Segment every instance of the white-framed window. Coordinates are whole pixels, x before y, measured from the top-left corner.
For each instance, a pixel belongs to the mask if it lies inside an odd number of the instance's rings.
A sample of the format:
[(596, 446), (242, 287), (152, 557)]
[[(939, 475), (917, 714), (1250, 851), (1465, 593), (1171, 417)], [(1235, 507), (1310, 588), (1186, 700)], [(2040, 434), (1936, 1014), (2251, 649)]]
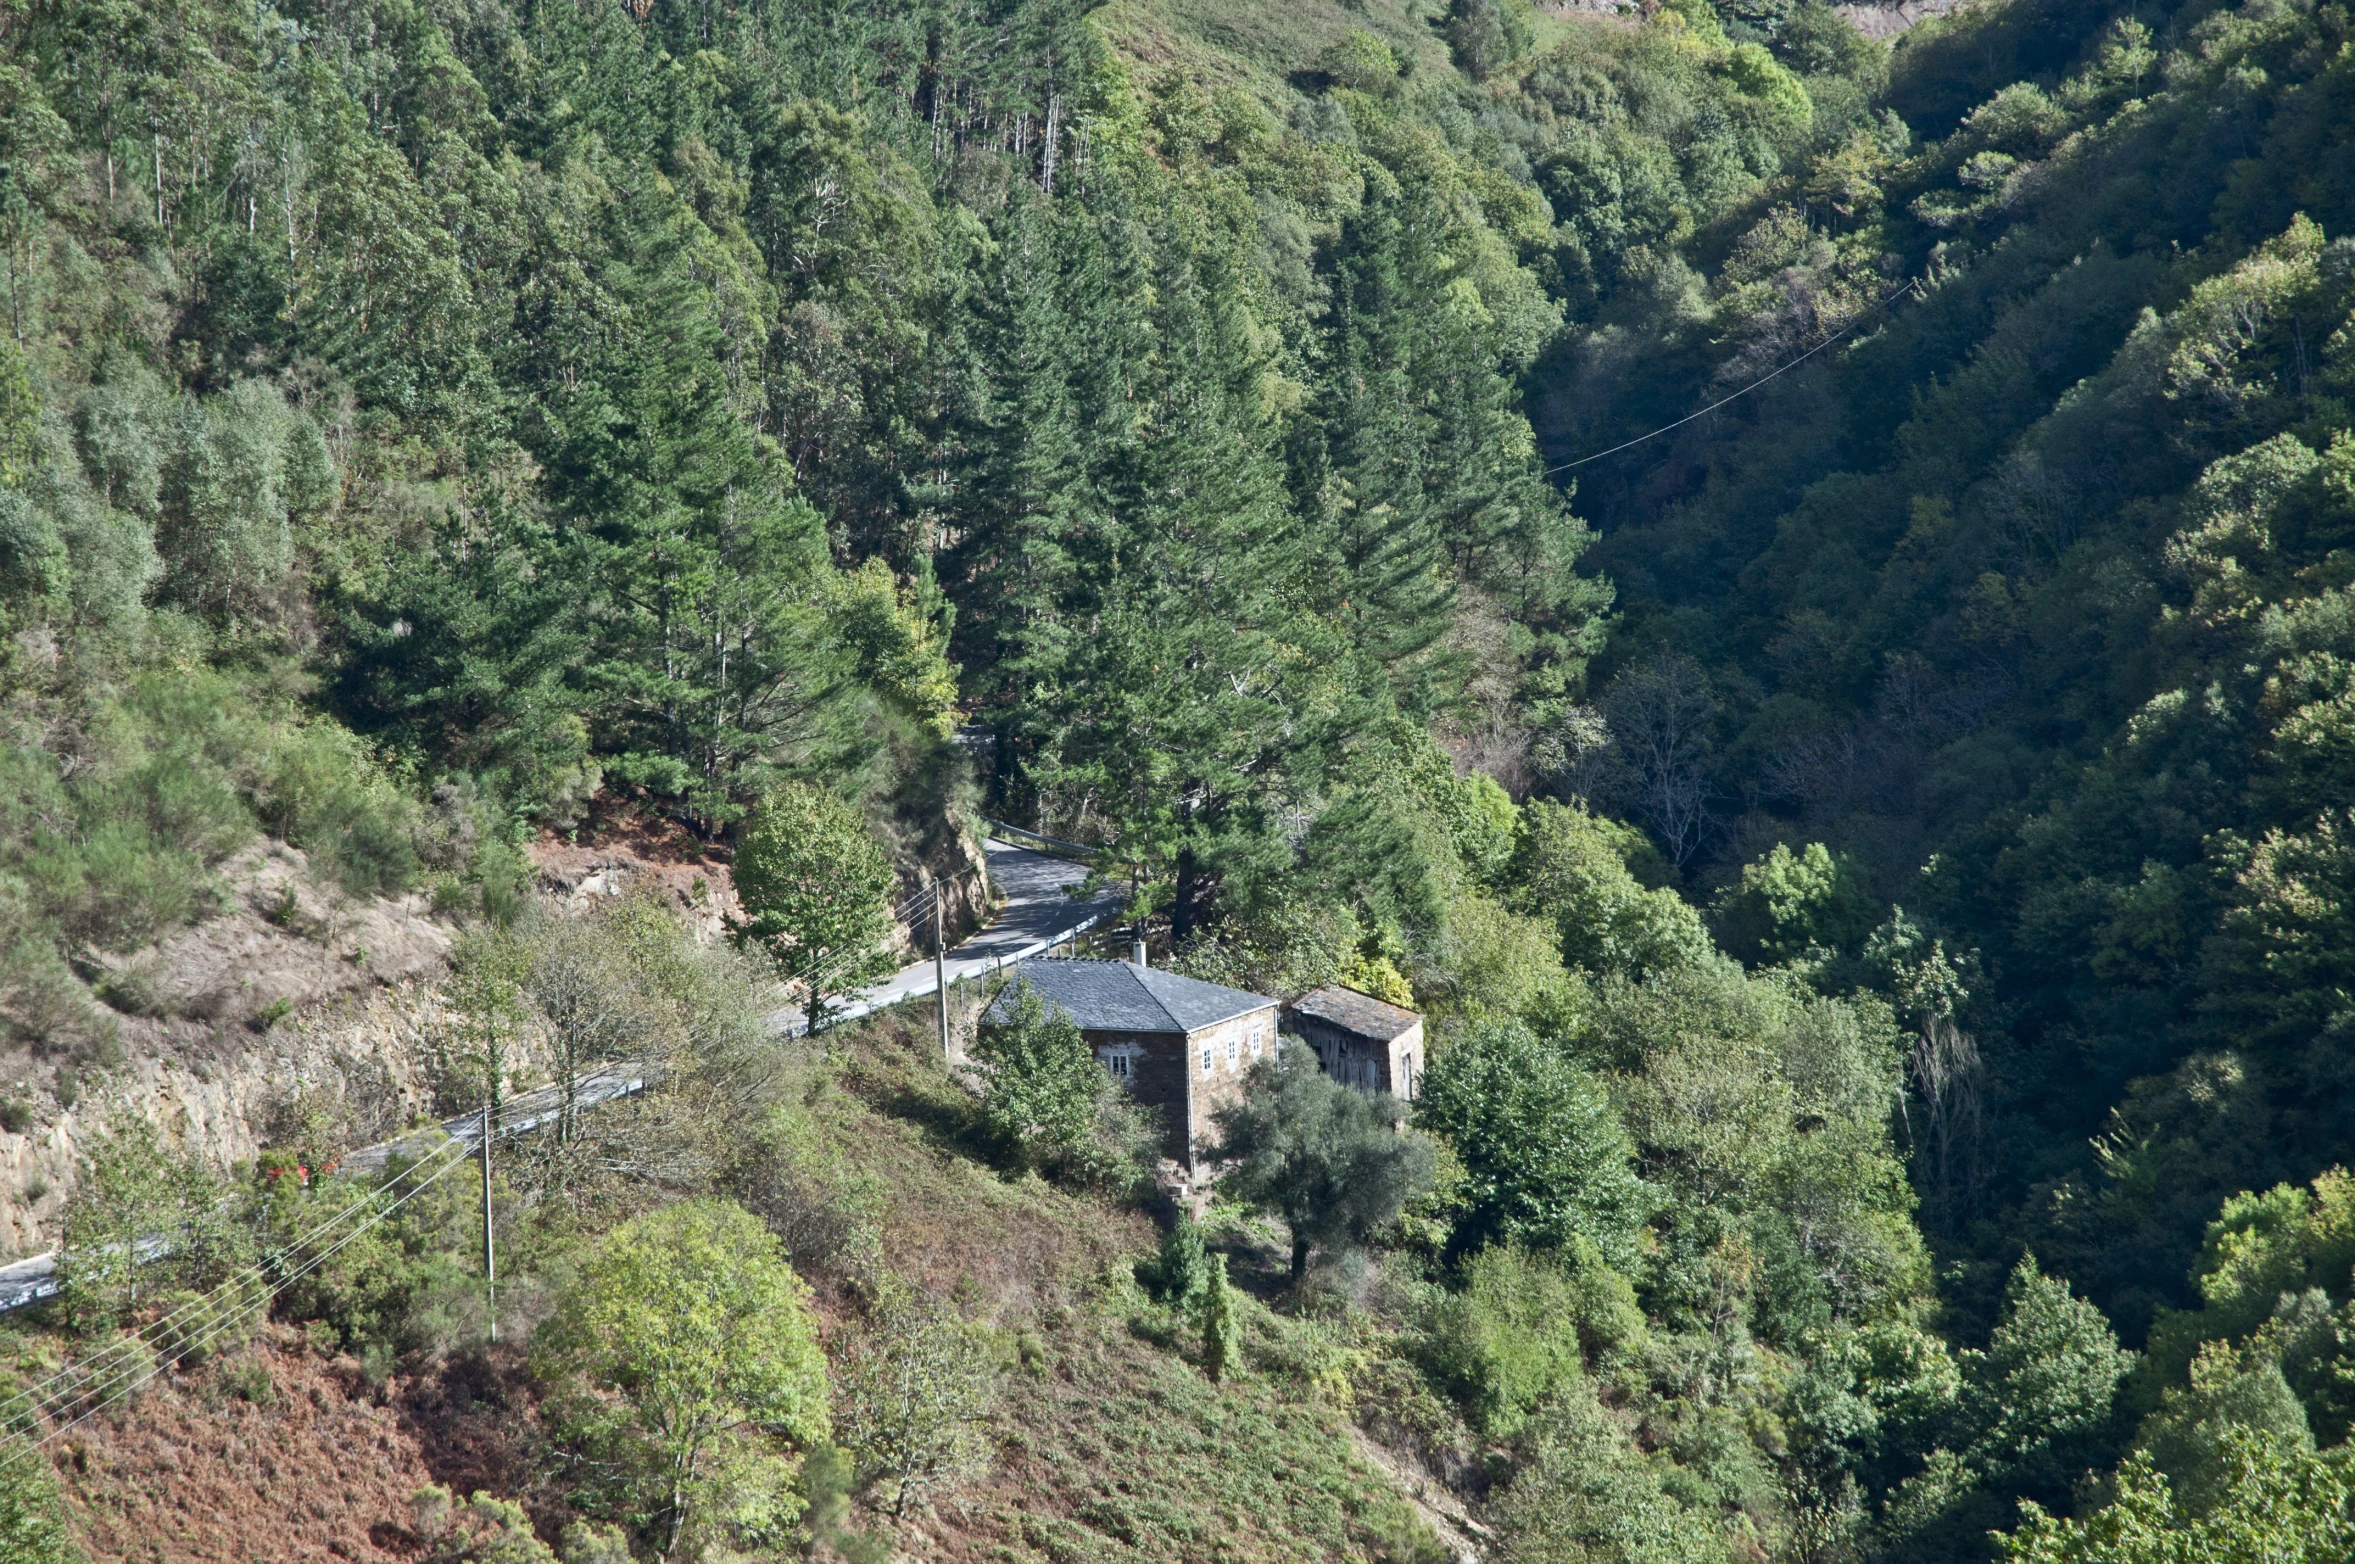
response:
[(1255, 1021), (1249, 1029), (1249, 1051), (1251, 1059), (1256, 1062), (1262, 1058), (1264, 1046), (1263, 1024)]
[(1230, 1032), (1226, 1045), (1226, 1058), (1227, 1066), (1230, 1071), (1236, 1068), (1240, 1060), (1241, 1038), (1238, 1034)]
[(1202, 1073), (1207, 1075), (1213, 1072), (1213, 1044), (1206, 1042), (1201, 1046), (1200, 1055)]
[(1116, 1082), (1125, 1087), (1133, 1087), (1142, 1051), (1135, 1043), (1115, 1043), (1096, 1049), (1096, 1057)]

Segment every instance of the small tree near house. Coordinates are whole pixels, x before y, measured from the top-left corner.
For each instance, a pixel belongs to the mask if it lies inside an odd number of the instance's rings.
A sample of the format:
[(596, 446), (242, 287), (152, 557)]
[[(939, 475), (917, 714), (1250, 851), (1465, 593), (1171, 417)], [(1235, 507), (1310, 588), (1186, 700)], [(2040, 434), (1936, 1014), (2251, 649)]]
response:
[(737, 937), (765, 948), (787, 978), (805, 986), (810, 1032), (822, 1030), (827, 1000), (853, 991), (893, 970), (888, 942), (893, 926), (890, 895), (896, 881), (889, 858), (854, 810), (840, 799), (807, 784), (790, 783), (771, 793), (744, 822), (733, 863), (734, 886), (746, 916), (732, 926)]
[(972, 1051), (987, 1088), (981, 1112), (990, 1134), (1010, 1162), (1048, 1174), (1090, 1182), (1113, 1182), (1129, 1162), (1125, 1142), (1136, 1138), (1121, 1121), (1125, 1095), (1099, 1062), (1071, 1017), (1023, 981), (1017, 988), (1010, 1016), (982, 1028)]
[(1223, 1153), (1236, 1163), (1223, 1188), (1246, 1202), (1282, 1217), (1291, 1229), (1291, 1276), (1296, 1283), (1303, 1277), (1312, 1248), (1355, 1248), (1396, 1218), (1403, 1207), (1431, 1182), (1433, 1149), (1421, 1135), (1399, 1129), (1404, 1107), (1386, 1094), (1360, 1092), (1331, 1079), (1304, 1048), (1294, 1047), (1250, 1069), (1245, 1100), (1218, 1113)]
[(1203, 1363), (1205, 1372), (1213, 1382), (1219, 1382), (1241, 1362), (1242, 1330), (1228, 1273), (1226, 1255), (1212, 1255), (1208, 1279), (1200, 1294), (1200, 1327), (1203, 1340)]

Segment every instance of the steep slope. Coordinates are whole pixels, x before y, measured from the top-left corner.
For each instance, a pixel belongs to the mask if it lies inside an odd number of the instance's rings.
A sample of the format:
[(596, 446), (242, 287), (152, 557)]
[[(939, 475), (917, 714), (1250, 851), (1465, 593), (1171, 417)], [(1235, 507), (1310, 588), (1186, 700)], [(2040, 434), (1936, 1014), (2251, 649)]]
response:
[[(1760, 193), (1666, 300), (1621, 296), (1617, 323), (1565, 350), (1585, 378), (1556, 380), (1547, 435), (1572, 456), (1644, 427), (1625, 415), (1744, 385), (1789, 344), (1854, 319), (1860, 338), (1713, 417), (1578, 474), (1628, 610), (1609, 657), (1626, 675), (1602, 703), (1630, 727), (1661, 718), (1661, 669), (1692, 668), (1688, 695), (1704, 738), (1653, 786), (1698, 788), (1713, 823), (1696, 876), (1720, 881), (1774, 840), (1814, 836), (1854, 853), (1875, 887), (1980, 954), (1970, 1022), (1988, 1056), (1987, 1126), (1950, 1239), (1985, 1215), (1989, 1259), (2027, 1245), (2067, 1262), (2136, 1331), (2161, 1301), (2182, 1304), (2199, 1226), (2231, 1188), (2311, 1173), (2354, 1150), (2333, 1126), (2333, 978), (2343, 946), (2296, 898), (2336, 899), (2336, 812), (2347, 801), (2331, 680), (2349, 519), (2341, 468), (2348, 431), (2349, 69), (2337, 10), (1995, 5), (1914, 30), (1897, 47), (1887, 99), (1904, 129)], [(1924, 285), (1883, 318), (1834, 303), (1843, 267)], [(1682, 345), (1710, 364), (1706, 390), (1653, 369)]]

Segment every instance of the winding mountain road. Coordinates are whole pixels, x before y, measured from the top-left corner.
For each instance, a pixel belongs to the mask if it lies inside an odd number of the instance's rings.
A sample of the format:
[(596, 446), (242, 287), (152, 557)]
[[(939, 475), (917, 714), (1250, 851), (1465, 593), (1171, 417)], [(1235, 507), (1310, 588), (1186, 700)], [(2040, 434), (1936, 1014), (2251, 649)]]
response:
[[(1080, 864), (992, 837), (985, 844), (990, 879), (1005, 902), (991, 924), (948, 951), (945, 974), (951, 987), (1036, 955), (1118, 916), (1122, 898), (1109, 888), (1085, 899), (1072, 894), (1089, 872)], [(936, 988), (936, 964), (928, 956), (830, 1008), (828, 1025), (837, 1025), (911, 999), (932, 995)], [(791, 1008), (773, 1013), (773, 1021), (798, 1034), (807, 1024), (801, 1009)]]
[[(994, 921), (949, 952), (944, 965), (952, 987), (1041, 953), (1118, 915), (1121, 899), (1111, 890), (1084, 899), (1071, 894), (1088, 876), (1084, 866), (993, 837), (985, 843), (989, 877), (1004, 901)], [(929, 957), (858, 993), (834, 1011), (829, 1024), (838, 1024), (936, 991), (936, 964)], [(51, 1250), (0, 1267), (0, 1314), (57, 1295), (57, 1254)], [(645, 1090), (652, 1074), (645, 1065), (623, 1062), (583, 1075), (575, 1085), (576, 1107), (587, 1108)], [(561, 1089), (553, 1084), (519, 1094), (502, 1106), (499, 1133), (504, 1138), (526, 1133), (554, 1117), (561, 1103)], [(379, 1171), (405, 1146), (421, 1152), (429, 1142), (415, 1131), (352, 1151), (339, 1163), (344, 1170)], [(471, 1146), (480, 1145), (483, 1114), (476, 1110), (440, 1121), (440, 1131)], [(799, 1033), (807, 1023), (799, 1008), (772, 1012), (771, 1020), (782, 1030)]]

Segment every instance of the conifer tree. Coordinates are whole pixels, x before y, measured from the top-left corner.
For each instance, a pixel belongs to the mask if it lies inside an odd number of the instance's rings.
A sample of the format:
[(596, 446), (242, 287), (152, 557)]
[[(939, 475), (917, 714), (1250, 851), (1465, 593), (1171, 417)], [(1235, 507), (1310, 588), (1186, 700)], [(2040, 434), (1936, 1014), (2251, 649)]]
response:
[(1200, 1294), (1198, 1318), (1203, 1341), (1204, 1370), (1214, 1383), (1242, 1365), (1242, 1331), (1228, 1274), (1227, 1256), (1221, 1254), (1212, 1256), (1207, 1280)]

